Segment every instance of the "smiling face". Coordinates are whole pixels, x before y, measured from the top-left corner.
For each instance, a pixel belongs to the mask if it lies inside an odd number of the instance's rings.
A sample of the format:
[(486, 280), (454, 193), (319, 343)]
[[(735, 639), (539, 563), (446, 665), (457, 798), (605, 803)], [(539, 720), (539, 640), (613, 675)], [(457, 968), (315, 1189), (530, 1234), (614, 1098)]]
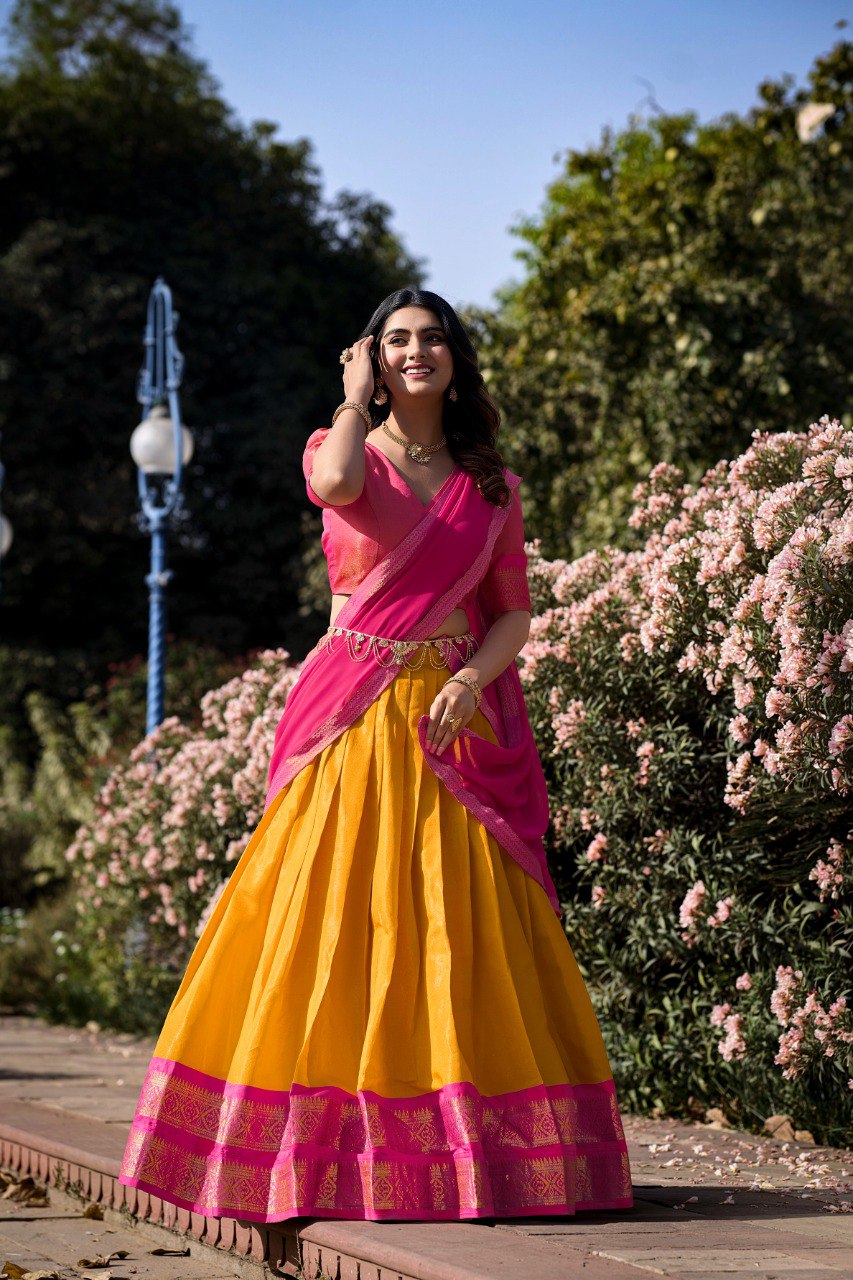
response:
[(453, 378), (453, 361), (451, 351), (439, 318), (432, 310), (416, 306), (406, 306), (395, 311), (388, 317), (379, 340), (380, 366), (385, 384), (392, 401), (404, 402), (408, 399), (441, 398)]

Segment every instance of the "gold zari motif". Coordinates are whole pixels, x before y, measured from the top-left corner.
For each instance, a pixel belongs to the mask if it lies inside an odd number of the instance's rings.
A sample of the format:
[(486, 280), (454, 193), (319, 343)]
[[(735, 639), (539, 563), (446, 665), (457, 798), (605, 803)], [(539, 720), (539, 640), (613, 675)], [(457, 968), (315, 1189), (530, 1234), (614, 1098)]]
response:
[(531, 601), (526, 570), (523, 566), (511, 563), (492, 565), (484, 589), (486, 600), (493, 612), (498, 613), (513, 610), (524, 610), (531, 611)]
[(330, 624), (329, 628), (320, 640), (317, 647), (331, 647), (332, 636), (344, 634), (349, 655), (354, 661), (365, 661), (372, 653), (380, 667), (400, 664), (411, 669), (419, 669), (429, 656), (430, 665), (436, 669), (448, 665), (448, 654), (452, 650), (461, 654), (466, 662), (476, 651), (478, 646), (474, 635), (471, 631), (455, 636), (441, 636), (419, 641), (410, 641), (390, 639)]
[(280, 1221), (283, 1217), (316, 1212), (361, 1217), (474, 1217), (598, 1207), (631, 1207), (630, 1167), (612, 1084), (541, 1086), (493, 1097), (481, 1097), (471, 1084), (452, 1084), (422, 1097), (392, 1100), (365, 1092), (357, 1097), (335, 1087), (313, 1090), (301, 1086), (255, 1099), (250, 1091), (222, 1096), (223, 1082), (205, 1084), (181, 1078), (186, 1068), (172, 1063), (168, 1072), (151, 1063), (140, 1097), (138, 1113), (121, 1167), (121, 1176), (194, 1211), (212, 1216), (250, 1215), (257, 1221)]

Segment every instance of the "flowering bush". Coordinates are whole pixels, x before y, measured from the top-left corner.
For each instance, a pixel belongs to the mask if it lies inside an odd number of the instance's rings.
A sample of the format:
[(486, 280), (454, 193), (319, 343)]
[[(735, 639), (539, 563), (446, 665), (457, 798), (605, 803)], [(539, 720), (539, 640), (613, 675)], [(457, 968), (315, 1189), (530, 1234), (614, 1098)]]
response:
[[(567, 930), (590, 987), (622, 1095), (628, 1105), (692, 1111), (696, 1104), (722, 1104), (739, 1124), (761, 1124), (770, 1113), (787, 1110), (822, 1141), (849, 1140), (853, 1110), (850, 865), (853, 762), (851, 506), (853, 434), (826, 418), (802, 434), (759, 435), (742, 458), (715, 467), (694, 489), (670, 466), (657, 467), (636, 493), (633, 550), (604, 549), (573, 562), (545, 561), (536, 541), (528, 544), (535, 615), (519, 664), (530, 716), (550, 782), (552, 871), (563, 892)], [(156, 1027), (204, 924), (260, 816), (274, 729), (298, 672), (282, 650), (263, 653), (245, 673), (204, 696), (199, 730), (169, 718), (114, 772), (98, 796), (96, 820), (81, 827), (66, 854), (76, 881), (80, 937), (99, 958), (98, 979), (130, 992)]]
[(563, 891), (567, 929), (578, 948), (623, 1091), (636, 1104), (688, 1109), (694, 1101), (724, 1104), (742, 1124), (786, 1108), (829, 1142), (850, 1136), (853, 1113), (853, 1009), (848, 1007), (853, 945), (850, 860), (853, 820), (853, 432), (825, 417), (803, 433), (755, 434), (750, 448), (732, 463), (719, 463), (694, 487), (671, 465), (657, 466), (635, 492), (633, 550), (605, 549), (572, 562), (543, 560), (536, 541), (528, 544), (535, 613), (520, 665), (530, 713), (550, 778), (552, 864)]
[(139, 996), (154, 1023), (165, 1011), (161, 1004), (171, 994), (234, 866), (262, 815), (275, 728), (298, 672), (285, 650), (262, 651), (247, 670), (201, 698), (201, 726), (194, 730), (172, 715), (132, 749), (126, 762), (114, 770), (96, 798), (96, 819), (80, 827), (65, 854), (74, 878), (79, 925), (76, 933), (104, 990)]

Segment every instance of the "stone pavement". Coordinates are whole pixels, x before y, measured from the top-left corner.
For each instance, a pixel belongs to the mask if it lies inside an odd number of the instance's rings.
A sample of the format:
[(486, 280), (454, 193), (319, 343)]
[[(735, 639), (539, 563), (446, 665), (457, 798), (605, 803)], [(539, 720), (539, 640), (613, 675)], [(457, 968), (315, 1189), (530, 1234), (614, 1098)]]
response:
[[(0, 1209), (0, 1275), (21, 1273), (9, 1270), (10, 1263), (24, 1271), (46, 1272), (60, 1280), (89, 1276), (105, 1280), (117, 1280), (121, 1276), (132, 1276), (139, 1280), (215, 1280), (242, 1275), (226, 1255), (213, 1254), (203, 1246), (196, 1245), (196, 1257), (184, 1244), (145, 1224), (129, 1227), (122, 1224), (83, 1216), (80, 1203), (51, 1188), (49, 1207), (32, 1208), (24, 1201), (4, 1200)], [(80, 1265), (109, 1261), (107, 1267)]]
[[(131, 1255), (91, 1272), (104, 1278), (213, 1280), (214, 1276), (315, 1275), (317, 1270), (341, 1280), (521, 1280), (528, 1276), (541, 1280), (641, 1280), (651, 1274), (697, 1280), (743, 1275), (789, 1280), (853, 1280), (853, 1152), (780, 1141), (704, 1124), (623, 1116), (634, 1181), (635, 1209), (610, 1213), (588, 1212), (560, 1219), (533, 1218), (472, 1223), (371, 1223), (300, 1218), (264, 1231), (227, 1220), (204, 1219), (116, 1184), (115, 1177), (154, 1040), (84, 1028), (52, 1027), (32, 1017), (0, 1016), (0, 1167), (48, 1187), (48, 1206), (34, 1207), (14, 1199), (15, 1181), (0, 1196), (0, 1276), (22, 1273), (4, 1270), (4, 1262), (55, 1272), (62, 1279), (88, 1274), (78, 1261), (127, 1249)], [(51, 1172), (61, 1164), (66, 1182), (59, 1187)], [(185, 1256), (151, 1252), (157, 1248), (189, 1250)], [(83, 1217), (86, 1203), (99, 1218)]]

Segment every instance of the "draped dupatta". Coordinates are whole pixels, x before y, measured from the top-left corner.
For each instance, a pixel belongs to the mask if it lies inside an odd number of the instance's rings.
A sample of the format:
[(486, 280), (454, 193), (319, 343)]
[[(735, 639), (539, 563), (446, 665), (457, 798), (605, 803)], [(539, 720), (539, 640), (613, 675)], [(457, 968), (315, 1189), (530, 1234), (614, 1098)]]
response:
[[(407, 641), (426, 640), (486, 574), (495, 541), (510, 511), (484, 500), (470, 474), (459, 467), (407, 535), (367, 575), (336, 615), (336, 625), (369, 634)], [(466, 808), (488, 829), (509, 855), (542, 886), (557, 914), (561, 908), (548, 870), (542, 840), (550, 818), (546, 783), (528, 719), (516, 662), (512, 661), (483, 691), (480, 708), (498, 740), (495, 744), (464, 726), (439, 757), (426, 749), (427, 714), (418, 723), (419, 744), (431, 769)], [(349, 727), (392, 681), (402, 666), (387, 648), (380, 662), (372, 652), (357, 663), (348, 655), (345, 636), (332, 636), (331, 643), (312, 649), (288, 698), (276, 731), (269, 771), (265, 811), (278, 793), (317, 753)], [(481, 591), (475, 591), (470, 627), (479, 646), (494, 621)], [(447, 663), (453, 672), (467, 664), (451, 645)], [(513, 491), (521, 478), (505, 468), (505, 479)]]

